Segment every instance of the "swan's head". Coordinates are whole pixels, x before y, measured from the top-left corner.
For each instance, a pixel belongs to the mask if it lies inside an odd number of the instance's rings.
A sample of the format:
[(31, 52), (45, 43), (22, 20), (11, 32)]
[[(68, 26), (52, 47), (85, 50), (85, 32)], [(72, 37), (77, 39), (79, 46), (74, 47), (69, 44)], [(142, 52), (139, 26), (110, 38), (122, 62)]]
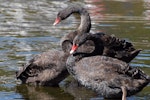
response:
[(63, 20), (70, 16), (72, 13), (72, 11), (71, 13), (67, 7), (66, 9), (64, 9), (58, 13), (54, 23), (52, 24), (54, 25), (58, 24)]
[(88, 40), (88, 33), (83, 33), (85, 34), (80, 34), (78, 35), (74, 38), (72, 47), (70, 53), (71, 54), (75, 53), (75, 50), (76, 52), (78, 48)]
[(54, 23), (52, 24), (55, 25), (59, 23), (63, 20), (70, 16), (71, 14), (75, 12), (74, 9), (75, 9), (74, 6), (70, 6), (58, 12), (57, 16)]
[(83, 8), (81, 7), (83, 6), (77, 5), (73, 5), (69, 6), (65, 8), (58, 12), (57, 17), (53, 25), (55, 25), (62, 21), (63, 20), (69, 17), (72, 13), (79, 13), (77, 14), (86, 13), (88, 12)]
[(69, 16), (67, 12), (66, 11), (68, 10), (65, 9), (63, 10), (58, 13), (54, 23), (52, 24), (54, 25), (58, 24), (63, 20), (67, 18)]
[(52, 24), (55, 25), (56, 25), (61, 22), (61, 19), (62, 18), (58, 17), (54, 20), (56, 21)]

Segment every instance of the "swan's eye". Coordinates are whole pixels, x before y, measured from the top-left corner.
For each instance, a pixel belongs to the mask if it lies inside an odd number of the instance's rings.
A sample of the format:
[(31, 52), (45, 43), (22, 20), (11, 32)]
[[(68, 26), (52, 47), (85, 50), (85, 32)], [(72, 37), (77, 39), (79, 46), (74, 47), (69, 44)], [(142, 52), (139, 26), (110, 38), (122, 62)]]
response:
[(79, 47), (80, 45), (81, 44), (77, 44), (75, 45)]
[(60, 16), (60, 12), (56, 15), (59, 16)]

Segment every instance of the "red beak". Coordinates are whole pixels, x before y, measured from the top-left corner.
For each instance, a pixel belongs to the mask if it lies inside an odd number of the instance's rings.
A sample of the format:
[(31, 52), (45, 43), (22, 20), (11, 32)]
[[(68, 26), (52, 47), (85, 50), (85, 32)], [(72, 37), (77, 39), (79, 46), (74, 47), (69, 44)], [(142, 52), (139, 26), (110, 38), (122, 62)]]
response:
[(77, 45), (73, 45), (71, 49), (70, 54), (72, 54), (77, 50), (78, 46)]
[(54, 25), (58, 24), (61, 20), (60, 17), (58, 17), (54, 20), (56, 21), (52, 24)]

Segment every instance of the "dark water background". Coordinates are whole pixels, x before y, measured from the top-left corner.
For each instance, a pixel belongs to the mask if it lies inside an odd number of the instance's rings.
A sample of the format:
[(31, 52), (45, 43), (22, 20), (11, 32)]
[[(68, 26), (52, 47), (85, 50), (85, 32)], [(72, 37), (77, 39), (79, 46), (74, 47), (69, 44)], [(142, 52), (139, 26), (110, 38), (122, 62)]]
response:
[[(62, 36), (76, 29), (80, 22), (80, 17), (76, 15), (73, 15), (59, 25), (55, 26), (52, 25), (55, 19), (57, 12), (63, 8), (66, 7), (72, 3), (78, 3), (87, 8), (90, 14), (92, 21), (92, 32), (102, 31), (130, 41), (134, 44), (136, 48), (140, 48), (143, 50), (130, 64), (135, 67), (139, 67), (145, 71), (146, 73), (150, 75), (150, 0), (0, 0), (0, 100), (89, 100), (104, 100), (103, 98), (97, 95), (91, 91), (84, 88), (79, 88), (69, 82), (69, 78), (64, 81), (60, 84), (60, 88), (48, 87), (36, 87), (23, 85), (19, 85), (21, 82), (15, 79), (15, 72), (22, 64), (31, 59), (34, 54), (38, 54), (51, 49), (60, 49), (59, 42)], [(150, 100), (150, 85), (148, 85), (144, 90), (137, 94), (128, 98), (128, 100)]]

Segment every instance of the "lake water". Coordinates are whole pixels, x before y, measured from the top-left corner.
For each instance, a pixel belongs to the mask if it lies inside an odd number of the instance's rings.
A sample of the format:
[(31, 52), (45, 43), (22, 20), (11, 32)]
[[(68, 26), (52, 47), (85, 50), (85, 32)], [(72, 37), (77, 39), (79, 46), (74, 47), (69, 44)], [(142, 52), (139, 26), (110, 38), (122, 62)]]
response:
[[(52, 87), (36, 87), (32, 86), (20, 85), (20, 81), (15, 79), (15, 73), (19, 68), (24, 63), (31, 59), (33, 55), (41, 53), (50, 49), (60, 49), (59, 42), (62, 37), (72, 31), (76, 29), (80, 22), (80, 17), (76, 15), (73, 15), (66, 20), (55, 26), (52, 25), (55, 19), (57, 12), (72, 3), (77, 3), (82, 5), (87, 8), (90, 14), (92, 21), (92, 27), (91, 32), (95, 32), (102, 31), (108, 34), (112, 34), (116, 36), (130, 41), (134, 44), (136, 48), (142, 49), (142, 52), (130, 63), (134, 67), (139, 67), (145, 71), (146, 73), (150, 75), (150, 0), (0, 0), (0, 100), (104, 100), (103, 97), (98, 96), (93, 92), (84, 88), (78, 88), (74, 82), (70, 83), (70, 78), (68, 78), (60, 84), (60, 88)], [(150, 100), (150, 84), (142, 90), (142, 91), (135, 95), (127, 98), (129, 100)]]

